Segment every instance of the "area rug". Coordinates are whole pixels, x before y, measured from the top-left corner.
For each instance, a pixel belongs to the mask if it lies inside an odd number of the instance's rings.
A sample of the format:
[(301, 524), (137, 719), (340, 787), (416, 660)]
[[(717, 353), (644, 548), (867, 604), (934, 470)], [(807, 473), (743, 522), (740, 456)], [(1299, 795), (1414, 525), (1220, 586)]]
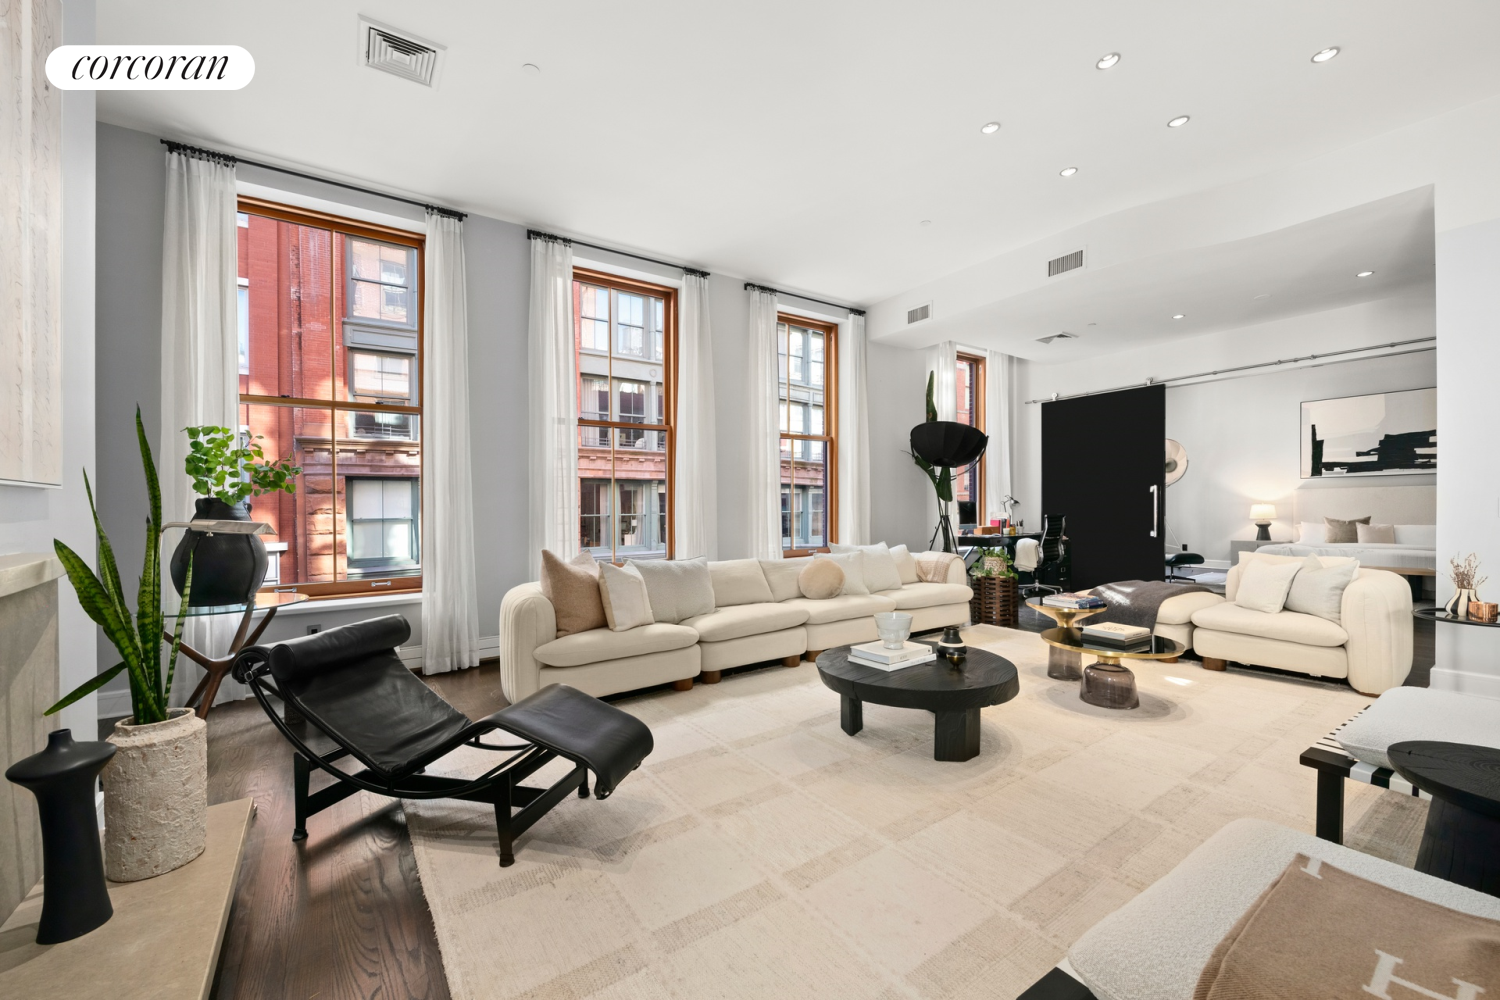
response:
[[(976, 998), (1013, 997), (1054, 965), (1081, 931), (1134, 896), (1231, 819), (1254, 815), (1312, 832), (1315, 774), (1296, 762), (1301, 751), (1370, 702), (1347, 687), (1246, 671), (1208, 672), (1194, 662), (1136, 664), (1142, 707), (1128, 713), (1095, 708), (1079, 701), (1076, 685), (1046, 678), (1047, 648), (1031, 633), (978, 625), (965, 631), (966, 642), (1010, 658), (1022, 675), (1019, 697), (983, 712), (982, 754), (966, 764), (933, 761), (931, 714), (867, 705), (857, 738), (840, 731), (838, 698), (821, 684), (812, 665), (749, 671), (688, 692), (659, 691), (614, 702), (652, 726), (656, 749), (607, 801), (566, 800), (517, 842), (517, 864), (501, 870), (491, 809), (460, 802), (408, 802), (408, 822), (452, 995), (463, 1000), (510, 998)], [(1420, 830), (1422, 802), (1348, 782), (1349, 843), (1409, 864)], [(434, 769), (473, 774), (487, 765), (482, 751), (461, 750)]]

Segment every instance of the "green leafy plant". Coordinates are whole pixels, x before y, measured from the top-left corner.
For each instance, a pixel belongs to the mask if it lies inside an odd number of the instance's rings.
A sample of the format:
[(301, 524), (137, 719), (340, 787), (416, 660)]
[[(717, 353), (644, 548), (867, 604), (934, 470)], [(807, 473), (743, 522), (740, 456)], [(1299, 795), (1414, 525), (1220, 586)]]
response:
[(969, 573), (974, 577), (1019, 578), (1007, 551), (1002, 548), (979, 548), (978, 557)]
[(189, 441), (189, 451), (185, 459), (185, 471), (192, 480), (194, 489), (200, 496), (216, 498), (232, 507), (250, 498), (269, 492), (295, 493), (295, 477), (303, 471), (288, 459), (266, 462), (263, 450), (257, 442), (264, 437), (257, 435), (241, 446), (237, 434), (229, 428), (210, 425), (185, 428)]
[(96, 532), (99, 573), (95, 573), (75, 551), (56, 538), (53, 545), (83, 608), (104, 631), (120, 655), (122, 661), (72, 691), (43, 714), (52, 715), (100, 687), (124, 670), (128, 674), (135, 725), (167, 721), (170, 695), (192, 580), (192, 563), (189, 559), (183, 597), (169, 645), (171, 651), (164, 671), (161, 648), (165, 639), (165, 618), (162, 612), (160, 541), (162, 530), (161, 496), (157, 472), (138, 406), (135, 426), (150, 500), (144, 563), (138, 582), (135, 615), (127, 605), (111, 544), (99, 519), (87, 473), (83, 476)]

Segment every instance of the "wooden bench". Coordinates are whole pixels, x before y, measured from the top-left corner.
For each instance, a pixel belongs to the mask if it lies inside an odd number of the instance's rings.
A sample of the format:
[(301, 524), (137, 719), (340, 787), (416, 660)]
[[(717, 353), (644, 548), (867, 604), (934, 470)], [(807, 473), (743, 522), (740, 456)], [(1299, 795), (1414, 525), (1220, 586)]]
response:
[(1420, 791), (1391, 769), (1361, 762), (1345, 751), (1337, 739), (1337, 734), (1350, 723), (1346, 722), (1302, 753), (1298, 762), (1317, 771), (1315, 834), (1318, 838), (1341, 844), (1344, 818), (1344, 780), (1354, 780), (1400, 793), (1430, 799), (1429, 795)]

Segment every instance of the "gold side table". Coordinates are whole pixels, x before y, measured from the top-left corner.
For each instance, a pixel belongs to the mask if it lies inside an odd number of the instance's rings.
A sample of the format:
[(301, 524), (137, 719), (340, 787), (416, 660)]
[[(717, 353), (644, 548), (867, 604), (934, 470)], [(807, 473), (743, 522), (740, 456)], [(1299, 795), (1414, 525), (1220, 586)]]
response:
[[(1050, 678), (1077, 682), (1082, 677), (1082, 662), (1080, 653), (1050, 644), (1047, 674)], [(1029, 607), (1054, 619), (1062, 629), (1070, 629), (1080, 619), (1103, 612), (1109, 608), (1084, 608), (1076, 609), (1053, 607), (1044, 605), (1041, 598), (1030, 598), (1025, 602)]]
[(1117, 647), (1089, 640), (1077, 628), (1053, 628), (1040, 633), (1041, 637), (1050, 647), (1093, 654), (1098, 660), (1082, 671), (1079, 695), (1084, 703), (1111, 709), (1133, 709), (1139, 705), (1135, 676), (1121, 661), (1127, 659), (1162, 660), (1173, 661), (1186, 650), (1184, 645), (1171, 639), (1154, 635), (1136, 647)]

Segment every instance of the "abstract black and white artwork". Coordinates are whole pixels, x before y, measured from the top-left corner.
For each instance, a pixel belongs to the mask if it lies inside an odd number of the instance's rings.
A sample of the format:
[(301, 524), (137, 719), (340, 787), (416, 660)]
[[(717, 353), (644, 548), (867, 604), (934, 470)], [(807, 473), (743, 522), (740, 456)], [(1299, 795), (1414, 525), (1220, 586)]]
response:
[(1433, 474), (1437, 468), (1436, 388), (1425, 388), (1302, 402), (1301, 407), (1301, 475), (1303, 479), (1351, 476)]

